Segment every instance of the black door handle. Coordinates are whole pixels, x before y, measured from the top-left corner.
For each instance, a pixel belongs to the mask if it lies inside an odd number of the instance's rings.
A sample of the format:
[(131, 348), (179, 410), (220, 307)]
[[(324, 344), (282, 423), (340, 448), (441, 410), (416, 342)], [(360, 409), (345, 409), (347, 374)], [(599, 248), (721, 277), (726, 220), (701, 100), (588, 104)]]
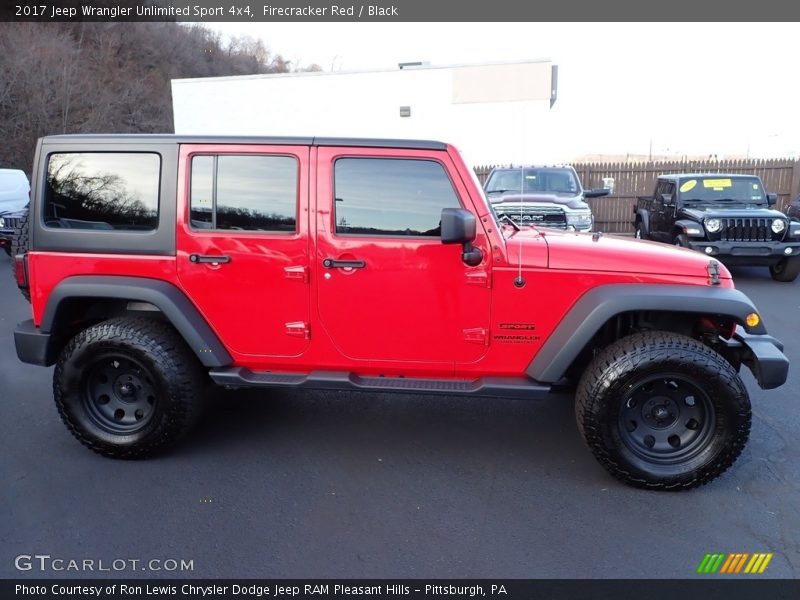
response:
[(212, 263), (225, 264), (231, 262), (231, 256), (221, 256), (205, 255), (191, 254), (189, 257), (191, 263)]
[(325, 268), (363, 268), (366, 266), (366, 262), (363, 260), (336, 260), (329, 258), (325, 258), (322, 263)]

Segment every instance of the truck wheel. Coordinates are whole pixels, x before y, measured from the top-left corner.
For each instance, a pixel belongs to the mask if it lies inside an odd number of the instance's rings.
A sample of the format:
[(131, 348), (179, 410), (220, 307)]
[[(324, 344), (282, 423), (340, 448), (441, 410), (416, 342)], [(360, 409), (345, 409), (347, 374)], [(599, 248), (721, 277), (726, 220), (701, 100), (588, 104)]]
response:
[[(23, 255), (27, 253), (29, 241), (29, 214), (27, 211), (24, 216), (20, 218), (20, 223), (14, 232), (11, 238), (11, 242), (9, 250), (9, 254), (12, 258), (11, 264), (12, 274), (16, 281), (16, 270), (14, 257), (18, 255)], [(26, 300), (30, 303), (30, 289), (19, 289)]]
[(637, 239), (647, 239), (647, 237), (644, 232), (642, 223), (641, 222), (637, 222), (635, 227), (635, 231), (634, 236)]
[(680, 247), (688, 248), (688, 240), (686, 234), (677, 234), (673, 239), (673, 244)]
[(161, 322), (143, 318), (114, 318), (85, 329), (69, 341), (60, 356), (54, 371), (54, 396), (61, 418), (72, 433), (80, 442), (100, 454), (115, 458), (140, 458), (165, 449), (186, 434), (199, 416), (203, 393), (203, 374), (198, 361), (175, 330)]
[(576, 398), (576, 415), (579, 430), (595, 457), (613, 475), (631, 486), (659, 490), (678, 490), (692, 488), (709, 482), (729, 468), (740, 454), (749, 436), (751, 417), (750, 401), (745, 386), (732, 366), (720, 355), (692, 338), (667, 332), (642, 332), (621, 339), (601, 351), (590, 364), (580, 381)]
[(769, 267), (771, 277), (776, 281), (785, 282), (794, 282), (800, 273), (800, 257), (784, 257), (775, 265)]

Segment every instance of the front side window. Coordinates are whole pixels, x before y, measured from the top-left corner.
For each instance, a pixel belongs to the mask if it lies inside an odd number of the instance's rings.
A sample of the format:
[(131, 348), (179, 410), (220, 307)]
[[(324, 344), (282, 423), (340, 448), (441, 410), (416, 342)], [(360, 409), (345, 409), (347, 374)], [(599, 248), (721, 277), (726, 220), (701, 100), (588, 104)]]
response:
[(192, 228), (199, 229), (296, 232), (299, 170), (297, 159), (286, 156), (237, 155), (202, 155), (192, 157), (190, 204), (190, 217)]
[(412, 159), (354, 158), (337, 159), (334, 168), (334, 206), (335, 230), (337, 234), (349, 235), (412, 236), (439, 236), (442, 208), (460, 208), (455, 190), (442, 165), (436, 161)]
[(158, 223), (160, 156), (153, 153), (101, 153), (84, 152), (80, 153), (58, 153), (49, 155), (43, 215), (45, 227), (66, 229), (99, 230), (151, 231), (157, 228)]

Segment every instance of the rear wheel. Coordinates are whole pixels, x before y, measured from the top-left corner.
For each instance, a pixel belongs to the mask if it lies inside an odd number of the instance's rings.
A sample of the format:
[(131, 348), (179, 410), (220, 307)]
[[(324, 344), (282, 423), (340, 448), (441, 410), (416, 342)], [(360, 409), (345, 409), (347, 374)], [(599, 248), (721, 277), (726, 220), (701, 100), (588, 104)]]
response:
[(158, 321), (142, 318), (117, 318), (94, 325), (75, 336), (62, 351), (54, 372), (54, 397), (62, 420), (79, 441), (96, 452), (113, 458), (138, 458), (163, 450), (186, 434), (199, 416), (203, 393), (203, 375), (198, 361), (174, 329)]
[[(12, 258), (11, 265), (12, 273), (16, 280), (16, 270), (14, 257), (18, 255), (23, 255), (27, 253), (29, 245), (29, 214), (27, 210), (21, 218), (18, 226), (13, 233), (10, 246), (7, 250)], [(30, 303), (30, 291), (27, 289), (19, 288), (22, 294)]]
[(776, 281), (785, 282), (793, 282), (800, 274), (800, 257), (784, 257), (775, 265), (769, 267), (771, 277)]
[(641, 222), (637, 222), (635, 227), (635, 231), (634, 236), (637, 239), (647, 239)]
[(598, 461), (614, 476), (632, 486), (654, 489), (687, 489), (707, 483), (729, 468), (740, 454), (749, 436), (751, 412), (747, 391), (735, 370), (723, 357), (693, 338), (666, 332), (642, 332), (619, 340), (598, 354), (587, 369), (580, 382), (576, 399), (576, 414), (579, 430)]

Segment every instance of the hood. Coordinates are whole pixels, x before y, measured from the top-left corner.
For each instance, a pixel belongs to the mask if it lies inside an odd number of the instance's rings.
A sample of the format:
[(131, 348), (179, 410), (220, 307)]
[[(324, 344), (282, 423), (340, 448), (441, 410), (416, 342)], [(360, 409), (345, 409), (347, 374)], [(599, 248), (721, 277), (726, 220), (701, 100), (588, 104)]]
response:
[(493, 205), (504, 204), (552, 204), (564, 206), (573, 209), (589, 208), (588, 204), (584, 202), (581, 195), (574, 196), (539, 193), (527, 193), (525, 194), (503, 194), (489, 195), (489, 200)]
[[(658, 275), (684, 276), (708, 278), (709, 257), (694, 251), (656, 242), (588, 233), (566, 232), (556, 230), (538, 231), (534, 228), (524, 228), (506, 238), (510, 256), (514, 256), (516, 240), (523, 243), (523, 266), (535, 267), (541, 251), (541, 242), (546, 242), (549, 268), (554, 269), (635, 273)], [(720, 263), (719, 273), (720, 279), (731, 279), (730, 272)]]
[(765, 206), (741, 205), (732, 204), (731, 206), (721, 206), (717, 205), (704, 207), (684, 207), (679, 211), (681, 215), (685, 215), (696, 221), (700, 221), (711, 218), (770, 218), (768, 219), (781, 218), (786, 219), (786, 215), (774, 209)]

